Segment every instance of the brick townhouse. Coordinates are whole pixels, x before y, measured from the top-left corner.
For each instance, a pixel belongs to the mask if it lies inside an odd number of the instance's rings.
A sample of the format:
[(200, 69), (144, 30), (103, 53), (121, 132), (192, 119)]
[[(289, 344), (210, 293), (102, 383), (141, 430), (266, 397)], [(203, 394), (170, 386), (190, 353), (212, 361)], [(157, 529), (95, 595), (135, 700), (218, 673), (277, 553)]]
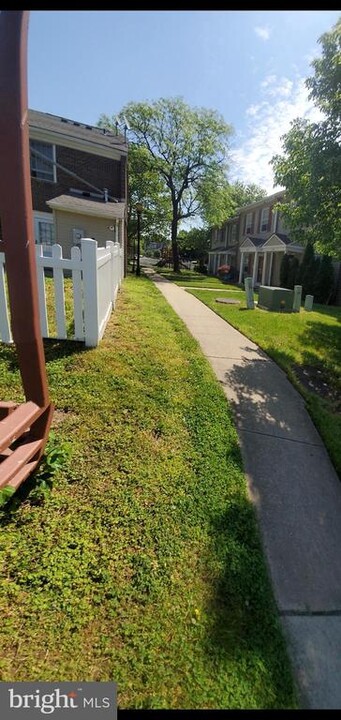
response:
[(125, 137), (110, 131), (47, 113), (29, 110), (30, 159), (35, 242), (46, 247), (56, 242), (62, 245), (65, 256), (70, 256), (70, 248), (83, 237), (91, 237), (97, 240), (99, 245), (105, 245), (107, 240), (119, 241), (126, 248), (127, 159), (128, 146)]
[(234, 269), (235, 279), (241, 283), (246, 276), (252, 276), (254, 285), (279, 285), (279, 277), (281, 261), (285, 253), (295, 255), (300, 259), (305, 248), (291, 241), (281, 215), (275, 205), (283, 200), (284, 192), (280, 191), (260, 200), (239, 208), (235, 216), (227, 220), (220, 228), (216, 228), (212, 231), (211, 244), (209, 254), (208, 273), (215, 275), (221, 265), (228, 264)]

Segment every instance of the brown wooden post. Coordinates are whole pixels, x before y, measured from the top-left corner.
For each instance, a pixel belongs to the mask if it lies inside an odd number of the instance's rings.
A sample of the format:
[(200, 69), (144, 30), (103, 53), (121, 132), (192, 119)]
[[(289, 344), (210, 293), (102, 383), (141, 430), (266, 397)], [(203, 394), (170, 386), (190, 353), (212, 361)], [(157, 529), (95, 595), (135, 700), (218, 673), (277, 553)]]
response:
[(35, 434), (46, 439), (52, 411), (48, 392), (44, 353), (40, 324), (37, 277), (33, 225), (29, 148), (27, 84), (27, 43), (29, 11), (0, 11), (0, 18), (0, 215), (2, 230), (2, 241), (0, 248), (4, 252), (8, 285), (12, 332), (16, 348), (26, 401), (32, 401), (45, 410), (35, 427)]

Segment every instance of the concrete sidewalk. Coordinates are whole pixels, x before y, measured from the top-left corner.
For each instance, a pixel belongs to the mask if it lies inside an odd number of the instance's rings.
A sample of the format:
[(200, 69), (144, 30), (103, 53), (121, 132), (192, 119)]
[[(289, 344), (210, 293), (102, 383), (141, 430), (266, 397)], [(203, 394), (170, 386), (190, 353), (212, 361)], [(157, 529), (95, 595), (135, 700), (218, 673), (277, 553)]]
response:
[(257, 509), (263, 542), (278, 607), (282, 620), (301, 698), (301, 708), (341, 709), (341, 484), (330, 461), (322, 441), (305, 409), (304, 401), (287, 379), (285, 373), (254, 344), (194, 297), (161, 276), (153, 275), (152, 279), (200, 345), (233, 408), (239, 437), (250, 494)]

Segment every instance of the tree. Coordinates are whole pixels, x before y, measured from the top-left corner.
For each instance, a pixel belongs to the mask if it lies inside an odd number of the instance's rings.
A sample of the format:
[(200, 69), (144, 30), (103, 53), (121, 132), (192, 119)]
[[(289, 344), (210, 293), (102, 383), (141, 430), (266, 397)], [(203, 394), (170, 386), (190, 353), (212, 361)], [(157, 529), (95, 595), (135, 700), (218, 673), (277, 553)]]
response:
[(128, 156), (128, 176), (129, 186), (127, 215), (128, 229), (128, 239), (131, 243), (132, 238), (136, 237), (137, 229), (137, 216), (135, 208), (137, 202), (143, 204), (143, 211), (141, 227), (141, 235), (142, 239), (148, 237), (155, 236), (161, 238), (167, 239), (170, 219), (168, 199), (164, 191), (160, 178), (153, 172), (149, 166), (149, 158), (144, 148), (134, 146), (130, 146)]
[(171, 236), (174, 270), (179, 271), (179, 255), (177, 237), (179, 224), (181, 220), (195, 216), (200, 210), (200, 188), (207, 178), (221, 178), (226, 167), (227, 147), (228, 139), (231, 133), (231, 128), (216, 111), (203, 108), (191, 108), (180, 97), (171, 99), (162, 99), (152, 102), (130, 102), (123, 108), (122, 113), (128, 120), (130, 126), (131, 148), (137, 147), (144, 150), (148, 171), (158, 177), (162, 187), (162, 195), (167, 196), (171, 218)]
[(250, 203), (255, 202), (261, 200), (267, 196), (267, 192), (262, 188), (255, 183), (251, 183), (247, 185), (240, 181), (236, 181), (232, 186), (231, 185), (233, 198), (238, 208), (242, 207)]
[(341, 19), (339, 19), (332, 29), (332, 30), (323, 34), (318, 41), (322, 46), (322, 56), (312, 61), (311, 65), (313, 66), (315, 72), (313, 76), (307, 79), (306, 84), (310, 92), (310, 97), (325, 114), (330, 119), (334, 118), (340, 127), (341, 109), (340, 76), (341, 52)]
[(199, 194), (201, 209), (201, 217), (208, 226), (221, 226), (228, 218), (233, 216), (238, 208), (266, 197), (266, 191), (253, 183), (246, 185), (240, 181), (230, 184), (225, 174), (221, 173), (220, 177), (211, 177), (209, 173), (200, 187)]
[(302, 291), (303, 299), (308, 294), (315, 295), (316, 283), (317, 275), (319, 267), (319, 260), (315, 256), (313, 244), (308, 242), (305, 249), (298, 276), (298, 282), (302, 287)]
[(335, 279), (331, 256), (323, 255), (321, 259), (315, 285), (315, 301), (324, 304), (328, 304), (333, 294), (335, 286)]
[(341, 117), (340, 67), (341, 53), (341, 20), (330, 31), (322, 35), (319, 41), (322, 45), (322, 57), (312, 62), (316, 75), (307, 79), (306, 84), (310, 91), (309, 96), (325, 114), (321, 122), (313, 123), (303, 119), (294, 120), (288, 133), (282, 138), (284, 155), (276, 155), (272, 160), (276, 182), (287, 189), (287, 201), (279, 206), (289, 225), (292, 237), (313, 244), (319, 252), (341, 257), (341, 227), (340, 218), (341, 196), (341, 150), (340, 143)]
[(210, 228), (202, 228), (192, 227), (189, 231), (181, 230), (178, 235), (178, 239), (179, 249), (182, 257), (189, 260), (199, 260), (199, 268), (202, 270), (207, 259), (210, 240)]

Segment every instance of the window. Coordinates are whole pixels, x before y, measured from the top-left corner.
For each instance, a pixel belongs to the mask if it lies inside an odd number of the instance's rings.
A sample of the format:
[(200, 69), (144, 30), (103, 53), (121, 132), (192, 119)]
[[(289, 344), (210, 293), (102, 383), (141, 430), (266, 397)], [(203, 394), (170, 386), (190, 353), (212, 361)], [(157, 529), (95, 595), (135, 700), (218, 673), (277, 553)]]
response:
[(249, 212), (246, 217), (245, 230), (245, 234), (248, 234), (252, 232), (252, 212)]
[(231, 243), (232, 245), (235, 244), (236, 241), (237, 227), (235, 224), (232, 226), (231, 233)]
[(260, 227), (260, 231), (267, 231), (268, 229), (269, 215), (269, 209), (268, 207), (262, 209), (261, 214)]
[[(39, 142), (41, 141), (30, 140), (30, 148), (31, 176), (34, 178), (51, 182), (56, 182), (56, 167), (53, 163), (55, 162), (55, 146), (50, 144)], [(43, 156), (47, 159), (45, 160), (42, 156)]]
[(50, 245), (54, 244), (55, 240), (55, 230), (54, 225), (53, 218), (42, 214), (41, 216), (35, 216), (34, 220), (35, 238), (35, 244)]

